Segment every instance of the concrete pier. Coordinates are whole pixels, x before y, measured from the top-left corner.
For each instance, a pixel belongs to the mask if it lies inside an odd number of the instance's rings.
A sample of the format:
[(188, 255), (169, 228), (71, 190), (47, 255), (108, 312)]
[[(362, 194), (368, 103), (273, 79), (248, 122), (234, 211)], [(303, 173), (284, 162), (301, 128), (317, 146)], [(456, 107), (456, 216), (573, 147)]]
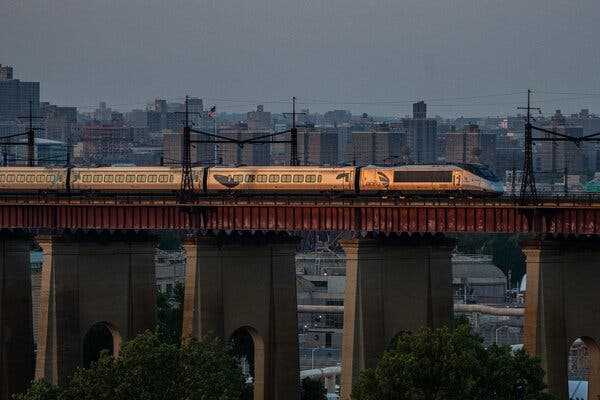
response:
[(525, 306), (524, 333), (524, 346), (528, 352), (541, 357), (542, 365), (546, 372), (546, 379), (549, 390), (563, 400), (568, 400), (568, 356), (570, 347), (577, 338), (583, 340), (590, 353), (591, 366), (588, 390), (588, 399), (600, 400), (600, 352), (598, 344), (600, 340), (600, 242), (596, 239), (547, 239), (523, 243), (523, 251), (526, 255), (527, 271), (527, 286)]
[(151, 237), (144, 235), (123, 234), (119, 235), (91, 235), (45, 236), (38, 239), (44, 253), (40, 299), (40, 313), (36, 370), (36, 379), (44, 379), (53, 383), (61, 383), (78, 367), (93, 361), (94, 349), (101, 350), (106, 343), (93, 343), (94, 339), (99, 337), (109, 341), (110, 351), (117, 355), (121, 341), (153, 328), (155, 319), (154, 242)]
[(201, 237), (186, 241), (187, 265), (183, 330), (183, 336), (199, 338), (210, 334), (228, 340), (241, 332), (251, 336), (253, 344), (254, 384), (254, 400), (296, 399), (298, 383), (298, 349), (296, 303), (295, 251), (297, 241), (285, 235), (238, 235), (230, 237)]
[(451, 251), (454, 243), (441, 237), (412, 236), (404, 238), (396, 237), (373, 239), (351, 239), (341, 243), (347, 257), (343, 347), (342, 352), (342, 399), (349, 399), (354, 381), (362, 370), (375, 366), (380, 355), (398, 334), (404, 332), (414, 332), (423, 327), (437, 327), (450, 323), (452, 311)]
[(2, 234), (0, 238), (0, 400), (9, 400), (12, 394), (26, 390), (33, 378), (34, 364), (34, 352), (32, 320), (30, 269), (31, 238), (25, 236)]

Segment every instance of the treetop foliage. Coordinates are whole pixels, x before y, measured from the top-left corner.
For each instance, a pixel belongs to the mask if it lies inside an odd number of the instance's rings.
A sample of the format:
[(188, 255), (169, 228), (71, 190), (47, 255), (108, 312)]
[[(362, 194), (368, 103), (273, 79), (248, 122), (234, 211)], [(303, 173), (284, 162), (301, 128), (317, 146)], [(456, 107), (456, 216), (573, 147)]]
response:
[(16, 400), (150, 400), (174, 399), (205, 400), (239, 400), (244, 385), (243, 376), (236, 359), (221, 342), (215, 339), (189, 340), (180, 345), (163, 342), (156, 334), (149, 332), (135, 338), (124, 345), (118, 357), (114, 358), (107, 354), (103, 354), (97, 363), (88, 369), (78, 369), (65, 385), (59, 387), (43, 382), (35, 382), (28, 392), (16, 396)]
[(521, 351), (513, 354), (509, 347), (492, 346), (488, 349), (484, 348), (481, 339), (470, 334), (468, 325), (460, 324), (456, 328), (424, 329), (414, 334), (400, 335), (391, 349), (385, 352), (375, 368), (365, 370), (353, 388), (352, 399), (359, 400), (550, 400), (555, 398), (545, 392), (544, 374), (538, 360)]

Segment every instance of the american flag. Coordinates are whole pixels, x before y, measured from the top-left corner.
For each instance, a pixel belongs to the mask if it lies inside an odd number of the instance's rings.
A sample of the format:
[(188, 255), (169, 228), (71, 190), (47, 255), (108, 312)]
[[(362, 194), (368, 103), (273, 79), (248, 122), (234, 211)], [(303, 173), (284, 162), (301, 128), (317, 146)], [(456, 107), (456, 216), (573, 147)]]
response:
[(216, 115), (216, 106), (211, 106), (213, 107), (209, 110), (208, 115), (209, 118), (214, 118)]

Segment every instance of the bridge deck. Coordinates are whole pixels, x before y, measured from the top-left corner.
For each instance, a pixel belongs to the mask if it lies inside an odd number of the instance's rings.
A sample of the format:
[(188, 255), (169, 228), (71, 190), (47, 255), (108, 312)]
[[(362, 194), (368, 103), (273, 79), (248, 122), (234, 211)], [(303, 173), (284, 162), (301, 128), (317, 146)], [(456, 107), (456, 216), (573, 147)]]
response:
[(516, 198), (460, 199), (412, 199), (373, 197), (363, 197), (225, 196), (198, 197), (186, 203), (178, 201), (176, 196), (157, 197), (145, 196), (120, 196), (102, 197), (90, 195), (84, 196), (11, 196), (1, 195), (0, 200), (0, 229), (22, 229), (36, 231), (86, 230), (170, 230), (193, 231), (209, 230), (226, 231), (337, 231), (403, 233), (458, 233), (462, 232), (515, 233), (537, 233), (561, 235), (600, 235), (600, 201), (590, 198), (547, 198), (524, 204)]

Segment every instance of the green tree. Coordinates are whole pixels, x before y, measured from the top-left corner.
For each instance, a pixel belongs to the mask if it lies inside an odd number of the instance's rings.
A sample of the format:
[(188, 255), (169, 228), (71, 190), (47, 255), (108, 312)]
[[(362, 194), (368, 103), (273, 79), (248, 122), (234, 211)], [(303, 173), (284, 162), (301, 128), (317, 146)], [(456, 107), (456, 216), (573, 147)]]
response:
[(493, 346), (488, 349), (484, 348), (481, 339), (470, 334), (468, 326), (461, 323), (456, 329), (442, 328), (434, 330), (424, 329), (413, 335), (402, 335), (398, 337), (394, 347), (384, 353), (376, 367), (363, 372), (353, 388), (352, 395), (353, 400), (478, 400), (482, 399), (495, 400), (547, 400), (555, 398), (544, 392), (543, 372), (537, 359), (531, 357), (524, 352), (518, 352), (513, 355), (509, 348)]
[(312, 379), (307, 377), (302, 380), (302, 393), (301, 400), (326, 400), (326, 390), (323, 383), (322, 379)]
[(222, 343), (213, 339), (187, 341), (180, 346), (176, 344), (163, 342), (157, 334), (149, 332), (137, 337), (124, 345), (118, 357), (113, 358), (106, 354), (101, 355), (100, 360), (89, 369), (78, 369), (63, 387), (57, 388), (56, 397), (49, 396), (53, 393), (52, 388), (38, 382), (26, 393), (19, 396), (17, 400), (150, 400), (174, 399), (239, 400), (243, 386), (243, 376), (236, 359)]
[(60, 388), (42, 380), (33, 382), (29, 390), (25, 393), (15, 395), (14, 398), (16, 400), (60, 400), (62, 397), (62, 392)]

